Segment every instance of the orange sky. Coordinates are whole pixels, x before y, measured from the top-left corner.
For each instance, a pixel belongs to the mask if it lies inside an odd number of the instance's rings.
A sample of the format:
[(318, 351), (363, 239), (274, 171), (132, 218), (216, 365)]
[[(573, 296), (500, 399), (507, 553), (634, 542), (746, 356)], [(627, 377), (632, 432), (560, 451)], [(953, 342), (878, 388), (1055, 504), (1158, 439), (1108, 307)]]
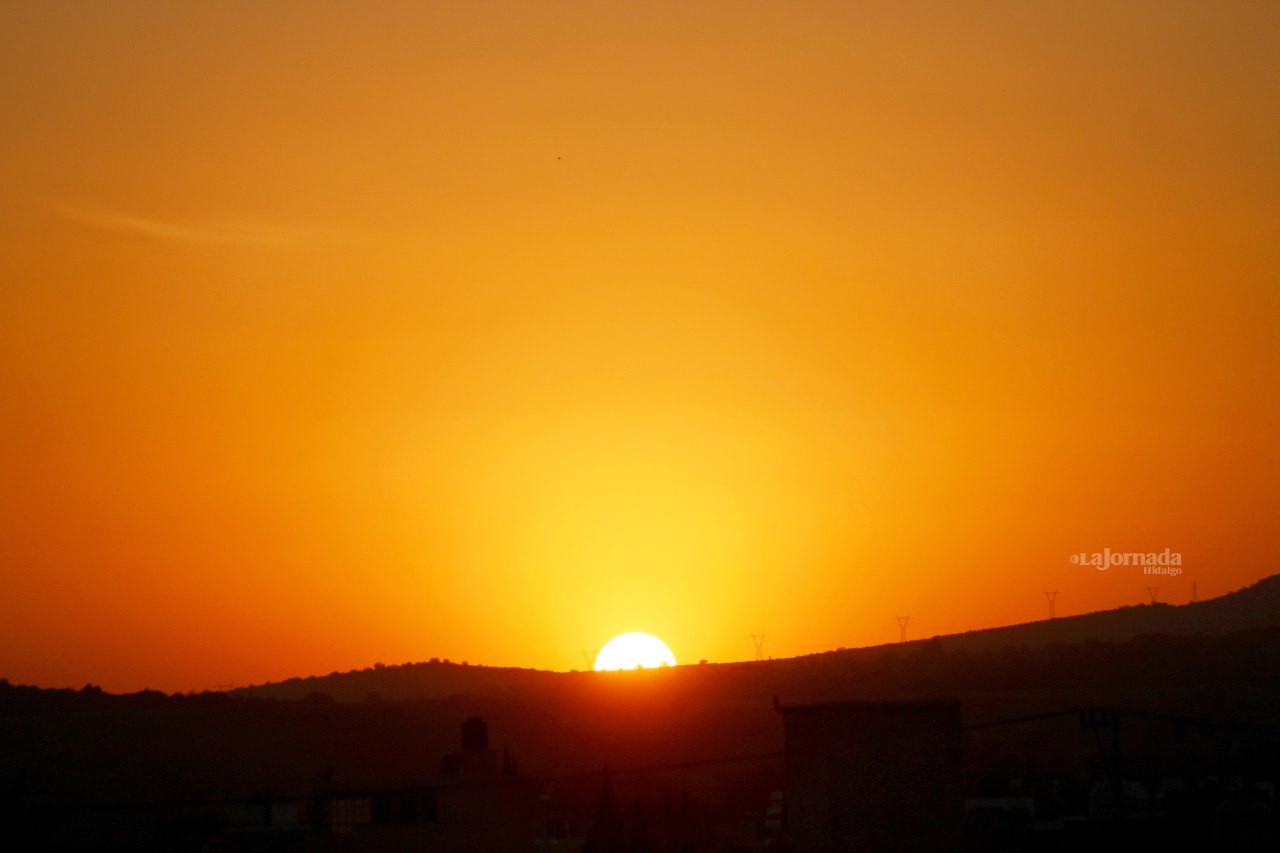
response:
[(564, 669), (624, 630), (658, 634), (682, 661), (750, 659), (756, 631), (774, 656), (896, 640), (900, 613), (915, 637), (1040, 618), (1053, 588), (1060, 616), (1146, 600), (1140, 569), (1072, 567), (1075, 551), (1174, 549), (1186, 574), (1157, 581), (1166, 601), (1218, 595), (1279, 570), (1280, 443), (1280, 4), (1160, 3), (4, 3), (0, 21), (0, 676), (37, 685), (190, 690), (427, 658)]

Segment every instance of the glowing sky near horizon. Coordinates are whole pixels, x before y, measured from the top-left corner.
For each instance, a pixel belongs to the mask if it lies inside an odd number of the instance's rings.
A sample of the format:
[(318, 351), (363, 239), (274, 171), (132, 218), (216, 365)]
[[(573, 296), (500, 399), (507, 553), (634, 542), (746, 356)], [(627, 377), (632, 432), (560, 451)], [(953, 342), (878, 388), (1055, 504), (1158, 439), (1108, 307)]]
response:
[(1103, 572), (1068, 562), (1076, 552), (1178, 550), (1185, 574), (1158, 579), (1166, 602), (1221, 594), (1277, 571), (1280, 444), (1280, 4), (1235, 2), (211, 3), (4, 3), (0, 20), (0, 678), (46, 686), (197, 689), (437, 657), (564, 670), (630, 625), (664, 638), (684, 661), (754, 659), (753, 632), (774, 657), (898, 639), (898, 613), (917, 637), (1044, 617), (1051, 588), (1059, 615), (1144, 601), (1151, 579), (1119, 566)]

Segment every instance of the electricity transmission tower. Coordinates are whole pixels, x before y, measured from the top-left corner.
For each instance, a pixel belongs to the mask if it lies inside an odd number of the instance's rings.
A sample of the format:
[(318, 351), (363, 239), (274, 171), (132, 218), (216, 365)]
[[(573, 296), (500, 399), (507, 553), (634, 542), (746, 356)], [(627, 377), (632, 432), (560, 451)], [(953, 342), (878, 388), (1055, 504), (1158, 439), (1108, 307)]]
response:
[(1049, 612), (1049, 619), (1052, 619), (1056, 618), (1056, 611), (1055, 604), (1058, 591), (1054, 590), (1052, 591), (1045, 591), (1044, 594), (1048, 602)]
[(594, 663), (598, 653), (598, 650), (589, 650), (583, 649), (582, 652), (587, 668), (590, 669), (594, 668)]
[(765, 637), (765, 633), (751, 634), (756, 650), (756, 661), (759, 661), (763, 659), (763, 645)]
[(1196, 603), (1198, 599), (1197, 598), (1197, 586), (1196, 582), (1193, 582), (1191, 592), (1191, 603)]
[(1157, 603), (1158, 595), (1160, 591), (1160, 587), (1146, 587), (1146, 590), (1150, 597), (1151, 603), (1153, 604)]
[(895, 618), (898, 623), (900, 630), (900, 642), (906, 642), (907, 638), (906, 627), (911, 617), (909, 616), (895, 616)]

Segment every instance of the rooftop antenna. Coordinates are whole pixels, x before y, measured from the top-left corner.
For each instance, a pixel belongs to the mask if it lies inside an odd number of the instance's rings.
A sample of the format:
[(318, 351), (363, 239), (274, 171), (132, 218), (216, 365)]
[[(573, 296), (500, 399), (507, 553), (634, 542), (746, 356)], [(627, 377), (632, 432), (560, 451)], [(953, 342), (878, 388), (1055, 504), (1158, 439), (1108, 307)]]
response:
[(1153, 604), (1157, 603), (1160, 587), (1146, 587), (1146, 591), (1150, 597), (1152, 605)]
[(1049, 619), (1053, 619), (1056, 618), (1056, 613), (1055, 602), (1058, 591), (1054, 590), (1052, 591), (1045, 591), (1044, 594), (1048, 602), (1049, 612)]
[(909, 616), (895, 616), (895, 618), (898, 623), (900, 630), (900, 638), (899, 642), (906, 642), (907, 640), (906, 627), (911, 617)]
[(594, 662), (598, 654), (598, 650), (589, 650), (583, 649), (582, 653), (588, 669), (594, 669)]
[(751, 635), (756, 648), (756, 661), (762, 660), (763, 656), (763, 645), (765, 637), (764, 633)]

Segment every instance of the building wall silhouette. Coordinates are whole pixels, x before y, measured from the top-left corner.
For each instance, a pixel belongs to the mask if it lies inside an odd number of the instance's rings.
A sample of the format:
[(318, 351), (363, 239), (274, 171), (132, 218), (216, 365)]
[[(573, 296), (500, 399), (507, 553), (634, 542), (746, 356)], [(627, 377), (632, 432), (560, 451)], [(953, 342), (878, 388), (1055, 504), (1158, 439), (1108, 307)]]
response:
[(845, 702), (780, 707), (785, 723), (788, 833), (796, 853), (827, 853), (831, 851), (958, 851), (963, 841), (962, 732), (958, 702)]

